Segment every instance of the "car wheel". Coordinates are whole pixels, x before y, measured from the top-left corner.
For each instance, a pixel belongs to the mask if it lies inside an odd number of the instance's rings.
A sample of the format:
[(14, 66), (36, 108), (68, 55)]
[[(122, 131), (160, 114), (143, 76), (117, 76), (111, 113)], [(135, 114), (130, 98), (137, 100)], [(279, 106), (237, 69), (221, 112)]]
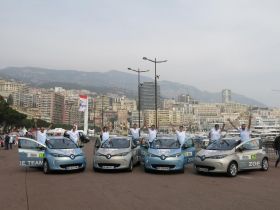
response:
[(183, 168), (179, 170), (179, 174), (180, 173), (184, 174), (185, 170), (184, 171), (184, 166)]
[(47, 160), (44, 160), (43, 165), (43, 171), (45, 174), (49, 174), (50, 172), (50, 170), (49, 165)]
[(227, 172), (227, 174), (231, 177), (235, 177), (237, 175), (238, 171), (238, 167), (236, 163), (235, 162), (231, 162), (228, 167)]
[(144, 170), (147, 174), (148, 172), (149, 174), (150, 170), (144, 166)]
[(269, 165), (267, 157), (266, 159), (265, 157), (262, 161), (262, 168), (260, 168), (264, 171), (267, 171), (269, 169)]
[(94, 167), (93, 166), (93, 171), (96, 172), (100, 171), (99, 170), (98, 168)]
[(130, 163), (128, 169), (129, 172), (132, 172), (133, 170), (133, 160), (131, 158)]

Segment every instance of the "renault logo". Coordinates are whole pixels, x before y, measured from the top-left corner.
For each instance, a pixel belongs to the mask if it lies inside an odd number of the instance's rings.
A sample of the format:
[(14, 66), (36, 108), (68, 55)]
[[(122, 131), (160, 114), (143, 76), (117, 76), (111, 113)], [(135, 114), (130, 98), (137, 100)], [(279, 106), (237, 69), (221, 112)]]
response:
[(75, 157), (72, 153), (70, 156), (71, 159), (74, 159)]
[(205, 155), (204, 155), (199, 158), (203, 161), (206, 159)]
[(108, 153), (106, 156), (107, 159), (110, 159), (111, 157), (110, 153), (109, 155)]
[(166, 156), (165, 155), (161, 155), (160, 159), (161, 158), (163, 160), (167, 159), (166, 158)]

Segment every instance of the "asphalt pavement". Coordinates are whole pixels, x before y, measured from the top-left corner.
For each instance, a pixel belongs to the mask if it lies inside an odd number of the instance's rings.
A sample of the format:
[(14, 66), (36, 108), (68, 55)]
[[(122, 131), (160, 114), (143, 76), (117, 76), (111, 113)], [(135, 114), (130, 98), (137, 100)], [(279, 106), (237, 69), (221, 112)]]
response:
[(274, 162), (270, 162), (270, 168), (268, 172), (258, 171), (254, 171), (240, 172), (237, 177), (231, 178), (224, 175), (215, 175), (211, 174), (199, 175), (194, 172), (191, 166), (186, 167), (185, 174), (169, 173), (145, 173), (141, 165), (134, 168), (133, 172), (112, 172), (114, 173), (93, 172), (92, 168), (93, 142), (86, 144), (84, 149), (87, 156), (87, 169), (83, 172), (56, 173), (45, 175), (41, 170), (33, 168), (20, 168), (19, 163), (17, 149), (15, 146), (12, 151), (0, 150), (0, 209), (3, 210), (19, 209), (24, 210), (65, 209), (69, 210), (80, 209), (84, 210), (89, 209), (99, 210), (106, 209), (122, 210), (131, 209), (135, 210), (139, 209), (143, 210), (178, 209), (197, 209), (201, 210), (205, 209), (226, 210), (236, 209), (273, 210), (279, 209), (280, 175), (280, 168), (274, 168)]

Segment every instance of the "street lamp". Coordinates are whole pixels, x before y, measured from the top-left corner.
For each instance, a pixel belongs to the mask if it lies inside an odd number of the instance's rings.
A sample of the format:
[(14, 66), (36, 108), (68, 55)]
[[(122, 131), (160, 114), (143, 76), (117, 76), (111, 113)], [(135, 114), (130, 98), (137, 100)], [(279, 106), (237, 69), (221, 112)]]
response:
[(154, 63), (155, 65), (155, 114), (156, 128), (158, 128), (158, 124), (157, 109), (157, 80), (159, 77), (159, 75), (157, 75), (156, 68), (157, 63), (163, 63), (168, 61), (166, 60), (159, 61), (155, 59), (157, 58), (153, 59), (155, 60), (149, 59), (147, 57), (143, 57), (143, 60), (146, 60)]
[(138, 73), (138, 115), (139, 119), (138, 120), (139, 128), (141, 127), (140, 124), (140, 112), (141, 110), (140, 105), (141, 107), (140, 102), (140, 73), (147, 72), (150, 70), (139, 70), (141, 69), (136, 70), (134, 69), (128, 68), (128, 70), (133, 71)]
[(101, 98), (101, 115), (102, 119), (101, 117), (102, 123), (101, 121), (102, 127), (101, 129), (103, 129), (104, 123), (103, 119), (104, 121), (104, 114), (103, 105), (104, 95), (102, 95)]

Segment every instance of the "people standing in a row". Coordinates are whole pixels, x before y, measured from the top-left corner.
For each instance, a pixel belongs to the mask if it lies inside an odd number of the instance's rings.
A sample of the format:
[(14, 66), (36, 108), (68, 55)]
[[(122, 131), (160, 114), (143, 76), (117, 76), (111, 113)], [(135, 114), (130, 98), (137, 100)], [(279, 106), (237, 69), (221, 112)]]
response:
[(246, 141), (250, 139), (250, 131), (251, 123), (252, 115), (249, 115), (249, 120), (248, 127), (244, 122), (241, 126), (241, 128), (238, 128), (232, 123), (230, 119), (228, 119), (229, 122), (232, 126), (234, 128), (238, 131), (240, 132), (240, 136), (241, 142), (242, 142)]
[(222, 131), (224, 131), (225, 123), (223, 123), (223, 125), (221, 129), (220, 128), (219, 124), (215, 124), (214, 128), (211, 129), (208, 136), (209, 138), (209, 144), (213, 143), (213, 142), (221, 139)]

